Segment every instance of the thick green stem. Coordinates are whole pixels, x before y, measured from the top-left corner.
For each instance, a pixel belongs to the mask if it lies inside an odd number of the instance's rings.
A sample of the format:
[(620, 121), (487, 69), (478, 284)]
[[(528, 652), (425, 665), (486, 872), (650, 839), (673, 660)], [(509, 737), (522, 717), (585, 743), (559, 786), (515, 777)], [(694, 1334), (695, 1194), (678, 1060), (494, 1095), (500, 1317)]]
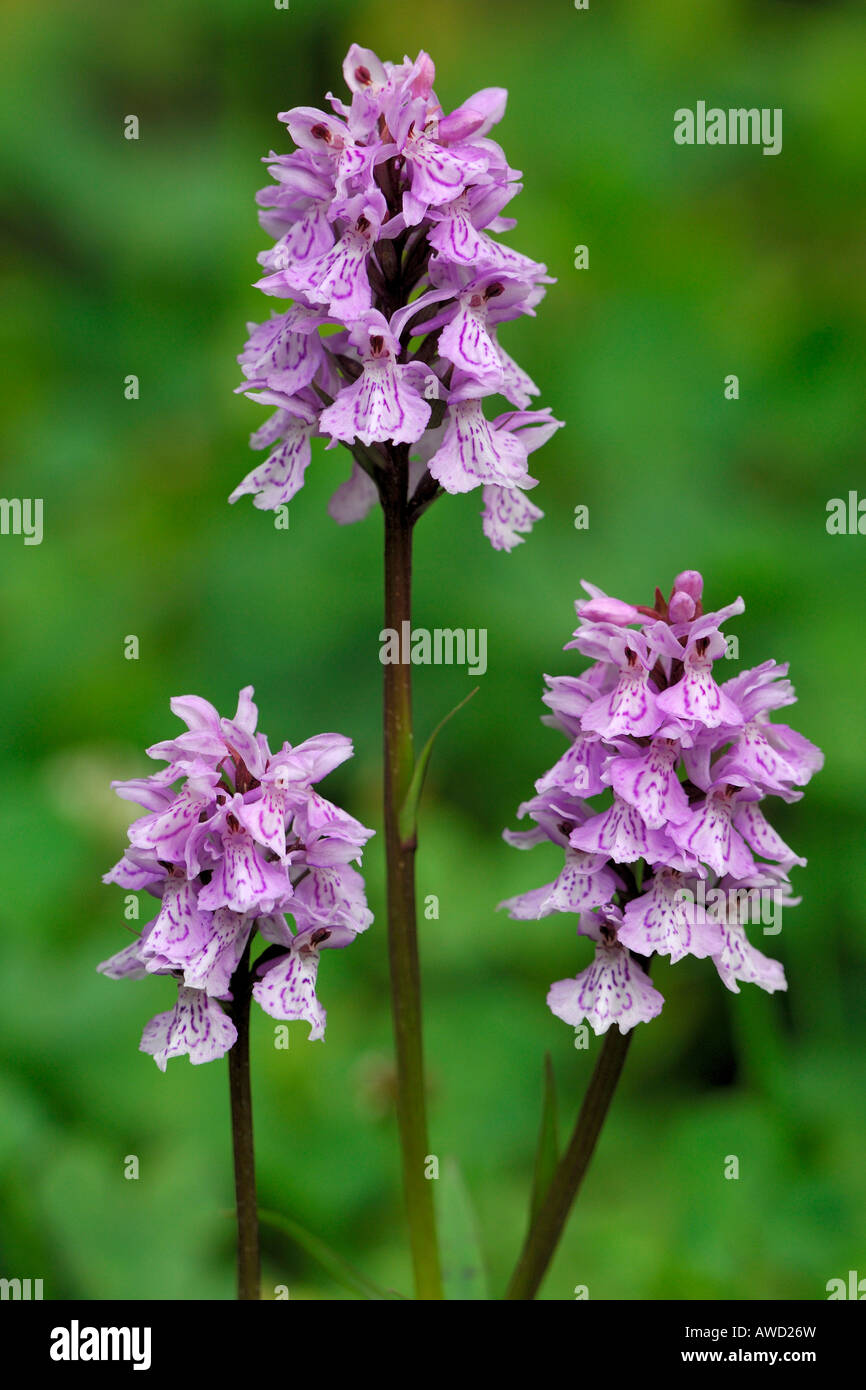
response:
[(252, 981), (249, 972), (249, 945), (233, 977), (231, 984), (233, 999), (231, 1015), (237, 1029), (237, 1039), (228, 1054), (238, 1239), (237, 1248), (238, 1299), (244, 1301), (260, 1299), (260, 1267), (258, 1215), (257, 1208), (249, 1050), (249, 1030)]
[(535, 1297), (554, 1254), (593, 1153), (625, 1061), (632, 1035), (631, 1031), (623, 1034), (612, 1025), (607, 1034), (586, 1093), (569, 1146), (559, 1163), (539, 1212), (531, 1225), (506, 1295), (507, 1300), (530, 1300)]
[[(441, 1300), (442, 1291), (431, 1180), (425, 1178), (425, 1163), (429, 1153), (423, 1056), (420, 980), (415, 898), (415, 843), (402, 842), (398, 816), (412, 777), (414, 764), (410, 664), (402, 661), (384, 665), (384, 802), (390, 975), (397, 1072), (397, 1113), (402, 1153), (404, 1190), (417, 1299)], [(411, 528), (408, 516), (408, 462), (405, 448), (393, 448), (392, 467), (382, 485), (385, 538), (385, 627), (395, 630), (402, 644), (403, 623), (411, 623)]]

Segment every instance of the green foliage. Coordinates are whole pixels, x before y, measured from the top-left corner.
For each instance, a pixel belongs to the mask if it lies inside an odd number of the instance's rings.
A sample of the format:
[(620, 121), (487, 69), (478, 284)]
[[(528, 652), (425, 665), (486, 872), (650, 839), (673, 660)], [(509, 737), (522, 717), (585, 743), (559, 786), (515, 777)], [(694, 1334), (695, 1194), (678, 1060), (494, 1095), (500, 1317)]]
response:
[(535, 1161), (530, 1209), (530, 1222), (534, 1221), (550, 1185), (560, 1156), (556, 1087), (551, 1054), (547, 1053), (544, 1060), (544, 1070), (542, 1115)]
[(399, 1294), (381, 1289), (317, 1236), (292, 1219), (275, 1212), (259, 1211), (260, 1222), (281, 1231), (300, 1247), (341, 1286), (365, 1301), (389, 1301), (401, 1298)]
[(452, 1157), (445, 1159), (436, 1187), (437, 1219), (441, 1256), (443, 1285), (447, 1299), (461, 1301), (486, 1300), (490, 1298), (479, 1228), (473, 1202), (459, 1165)]
[(477, 687), (442, 718), (425, 743), (417, 759), (405, 798), (400, 810), (398, 823), (401, 839), (404, 844), (415, 840), (417, 833), (417, 820), (422, 793), (433, 748), (438, 735), (443, 727), (477, 692)]

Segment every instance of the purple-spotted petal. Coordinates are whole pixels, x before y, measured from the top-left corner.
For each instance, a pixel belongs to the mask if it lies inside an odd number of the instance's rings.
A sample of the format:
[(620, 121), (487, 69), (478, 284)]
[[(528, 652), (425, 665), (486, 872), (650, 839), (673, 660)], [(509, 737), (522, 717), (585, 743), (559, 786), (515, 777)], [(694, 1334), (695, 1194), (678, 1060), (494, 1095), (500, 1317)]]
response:
[(665, 715), (687, 721), (695, 721), (707, 728), (715, 728), (721, 725), (737, 726), (743, 723), (742, 713), (733, 702), (715, 682), (708, 664), (691, 665), (687, 662), (685, 671), (681, 680), (658, 696), (658, 707)]
[(654, 953), (669, 956), (672, 964), (689, 954), (702, 958), (712, 955), (720, 947), (719, 927), (695, 920), (694, 893), (679, 874), (665, 869), (653, 876), (649, 889), (626, 905), (618, 938), (622, 944), (642, 955), (650, 956)]
[[(779, 863), (786, 871), (796, 865), (805, 866), (807, 861), (796, 855), (767, 821), (757, 803), (743, 803), (737, 807), (733, 824), (755, 851), (768, 859)], [(731, 868), (732, 876), (744, 879), (748, 874)]]
[(651, 1020), (659, 1014), (663, 1005), (663, 996), (654, 988), (645, 972), (624, 947), (597, 945), (594, 963), (573, 979), (561, 980), (552, 985), (547, 997), (548, 1006), (555, 1015), (575, 1028), (586, 1020), (596, 1035), (604, 1034), (613, 1023), (623, 1034), (639, 1023)]
[(249, 494), (254, 495), (254, 507), (272, 510), (288, 503), (303, 486), (305, 472), (311, 460), (311, 443), (312, 427), (299, 420), (291, 420), (286, 427), (284, 441), (265, 461), (250, 472), (229, 496), (229, 502), (233, 503), (243, 496)]
[(689, 817), (689, 803), (676, 774), (679, 755), (678, 744), (666, 739), (655, 739), (647, 750), (642, 750), (639, 756), (620, 756), (613, 759), (609, 767), (610, 782), (617, 795), (638, 809), (645, 824), (651, 828), (659, 829), (670, 823), (680, 824)]
[(181, 875), (172, 875), (165, 881), (160, 912), (142, 949), (146, 959), (158, 958), (153, 968), (159, 969), (161, 961), (168, 961), (177, 967), (184, 967), (206, 942), (210, 934), (211, 914), (199, 907), (197, 886)]
[(237, 818), (242, 826), (262, 845), (270, 849), (281, 858), (286, 854), (286, 796), (282, 789), (273, 785), (263, 784), (257, 799), (239, 806), (236, 812)]
[(296, 886), (290, 908), (300, 932), (309, 927), (347, 927), (357, 933), (364, 931), (373, 922), (373, 915), (367, 906), (363, 879), (360, 873), (350, 865), (340, 865), (336, 867), (311, 867)]
[(750, 943), (742, 926), (735, 923), (723, 923), (720, 928), (723, 940), (721, 950), (713, 958), (720, 977), (729, 990), (739, 993), (739, 981), (753, 983), (770, 993), (788, 988), (781, 963), (764, 955)]
[(303, 1020), (310, 1024), (309, 1040), (321, 1040), (325, 1035), (326, 1012), (318, 1000), (315, 990), (319, 959), (318, 950), (308, 946), (292, 950), (268, 969), (264, 977), (253, 986), (252, 995), (265, 1012), (273, 1018), (290, 1021)]
[(585, 731), (594, 732), (608, 741), (624, 734), (639, 737), (653, 734), (661, 726), (663, 717), (659, 707), (659, 699), (650, 682), (648, 674), (641, 666), (621, 672), (614, 691), (601, 696), (589, 706), (582, 717), (582, 726)]
[(510, 916), (519, 920), (537, 919), (559, 912), (579, 913), (610, 901), (620, 882), (610, 868), (604, 867), (604, 858), (568, 849), (564, 868), (553, 882), (540, 889), (504, 901), (497, 906), (507, 910)]
[(544, 514), (526, 495), (520, 488), (491, 485), (483, 486), (482, 530), (494, 549), (509, 551), (523, 542), (523, 537), (531, 531), (534, 523), (542, 518)]
[(292, 891), (285, 866), (265, 860), (247, 831), (228, 831), (223, 837), (223, 855), (214, 870), (210, 881), (199, 893), (199, 906), (210, 911), (225, 906), (238, 913), (271, 912), (290, 899)]
[[(568, 750), (546, 774), (536, 781), (535, 789), (540, 794), (560, 788), (576, 796), (591, 797), (601, 792), (604, 788), (601, 773), (607, 754), (604, 744), (595, 737), (578, 735)], [(585, 708), (585, 696), (583, 702)]]
[(184, 973), (185, 986), (222, 998), (229, 993), (231, 978), (238, 966), (251, 932), (253, 919), (248, 916), (235, 913), (226, 908), (220, 908), (213, 914), (210, 933), (200, 948), (187, 962)]
[(146, 962), (142, 953), (143, 935), (120, 951), (98, 965), (96, 970), (111, 979), (141, 979), (146, 978), (148, 971)]
[(447, 492), (454, 494), (470, 491), (479, 486), (490, 484), (508, 488), (527, 484), (526, 451), (511, 432), (494, 432), (484, 414), (481, 399), (467, 399), (450, 405), (443, 442), (428, 463), (429, 472)]
[(420, 439), (430, 417), (431, 406), (410, 383), (406, 368), (397, 364), (389, 357), (367, 361), (361, 376), (356, 382), (342, 390), (332, 404), (324, 410), (320, 419), (320, 431), (349, 444), (356, 438), (366, 445), (378, 442), (412, 443)]
[(218, 1002), (202, 991), (180, 986), (175, 1009), (156, 1016), (145, 1026), (140, 1045), (141, 1051), (151, 1054), (161, 1070), (165, 1071), (167, 1062), (172, 1057), (188, 1055), (192, 1064), (196, 1065), (208, 1062), (224, 1055), (236, 1041), (237, 1030)]
[(207, 797), (185, 787), (173, 800), (167, 809), (141, 818), (129, 827), (129, 839), (136, 848), (151, 851), (161, 860), (171, 863), (183, 863), (186, 843), (208, 801)]
[(617, 863), (630, 863), (664, 850), (665, 840), (661, 832), (647, 828), (638, 810), (615, 794), (612, 806), (606, 811), (599, 813), (571, 832), (569, 842), (573, 848), (608, 857)]
[(669, 827), (668, 833), (675, 844), (685, 852), (690, 853), (720, 875), (729, 873), (740, 880), (755, 872), (755, 863), (742, 835), (734, 828), (732, 804), (726, 796), (710, 794), (690, 812), (686, 821), (679, 825)]

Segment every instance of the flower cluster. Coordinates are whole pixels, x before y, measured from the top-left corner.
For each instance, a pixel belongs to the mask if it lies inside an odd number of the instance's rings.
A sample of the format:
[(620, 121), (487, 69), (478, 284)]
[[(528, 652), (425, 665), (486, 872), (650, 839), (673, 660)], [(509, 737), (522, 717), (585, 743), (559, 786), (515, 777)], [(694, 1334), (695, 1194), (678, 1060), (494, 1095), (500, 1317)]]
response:
[[(132, 891), (145, 890), (160, 900), (160, 909), (134, 942), (97, 968), (112, 979), (143, 978), (150, 973), (173, 975), (179, 986), (176, 1006), (147, 1023), (140, 1044), (164, 1070), (169, 1057), (187, 1054), (195, 1065), (223, 1055), (236, 1041), (236, 1027), (220, 1001), (232, 1002), (232, 980), (256, 932), (270, 945), (255, 964), (252, 994), (267, 1014), (281, 1020), (306, 1019), (312, 1040), (323, 1037), (326, 1014), (314, 993), (320, 949), (346, 946), (372, 922), (361, 875), (352, 865), (373, 832), (317, 792), (314, 784), (353, 754), (350, 740), (340, 734), (321, 734), (272, 754), (264, 734), (256, 732), (258, 715), (249, 686), (241, 691), (235, 719), (222, 718), (210, 703), (194, 695), (172, 699), (171, 709), (187, 726), (187, 731), (148, 750), (149, 755), (169, 765), (151, 776), (112, 784), (118, 795), (145, 808), (147, 813), (129, 826), (129, 848), (103, 879)], [(286, 923), (286, 911), (294, 918), (295, 931)]]
[[(280, 115), (298, 149), (266, 158), (274, 183), (257, 195), (262, 227), (276, 243), (258, 257), (266, 273), (257, 288), (291, 305), (262, 324), (252, 324), (240, 361), (245, 380), (237, 389), (277, 410), (251, 438), (251, 447), (271, 451), (231, 494), (230, 501), (253, 493), (255, 506), (271, 510), (287, 503), (302, 486), (315, 434), (349, 446), (355, 459), (350, 477), (333, 496), (328, 510), (340, 524), (358, 520), (369, 512), (398, 450), (407, 461), (409, 498), (418, 510), (439, 494), (483, 489), (483, 530), (496, 549), (512, 549), (542, 514), (525, 494), (537, 481), (529, 475), (528, 458), (560, 425), (548, 411), (528, 408), (539, 389), (498, 342), (499, 325), (534, 311), (551, 279), (543, 266), (492, 237), (516, 224), (501, 213), (522, 185), (489, 132), (505, 111), (506, 91), (484, 88), (446, 116), (433, 92), (434, 66), (426, 52), (399, 65), (380, 61), (372, 51), (353, 45), (342, 67), (351, 101), (328, 95), (331, 111), (299, 106)], [(500, 395), (510, 408), (488, 419), (482, 401)]]
[[(761, 803), (770, 795), (792, 803), (823, 762), (821, 751), (787, 725), (770, 721), (769, 713), (796, 700), (785, 666), (768, 661), (719, 684), (713, 666), (728, 650), (721, 626), (744, 609), (742, 598), (717, 611), (703, 613), (701, 575), (691, 570), (678, 575), (667, 603), (657, 589), (654, 607), (632, 606), (583, 583), (589, 598), (575, 603), (580, 622), (569, 644), (594, 662), (582, 676), (546, 677), (548, 721), (571, 739), (569, 750), (536, 784), (536, 795), (519, 809), (536, 823), (531, 831), (504, 834), (507, 841), (523, 849), (548, 839), (564, 849), (565, 865), (552, 883), (502, 903), (516, 919), (537, 919), (559, 911), (578, 914), (578, 933), (595, 941), (595, 961), (575, 978), (554, 983), (547, 998), (552, 1011), (574, 1027), (586, 1020), (598, 1035), (615, 1022), (622, 1032), (659, 1014), (663, 1000), (644, 967), (655, 952), (676, 961), (688, 954), (711, 959), (727, 988), (739, 993), (738, 981), (754, 982), (770, 992), (787, 987), (782, 966), (751, 946), (744, 928), (768, 895), (776, 907), (794, 905), (787, 873), (799, 859), (765, 819)], [(602, 810), (589, 806), (588, 799), (603, 793), (610, 799)]]

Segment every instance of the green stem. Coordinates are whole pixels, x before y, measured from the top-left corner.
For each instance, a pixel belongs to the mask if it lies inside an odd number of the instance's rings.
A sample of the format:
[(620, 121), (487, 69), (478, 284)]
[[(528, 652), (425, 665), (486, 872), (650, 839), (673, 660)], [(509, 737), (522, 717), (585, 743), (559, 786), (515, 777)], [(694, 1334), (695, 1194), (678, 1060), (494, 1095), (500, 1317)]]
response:
[[(443, 1298), (435, 1222), (432, 1182), (425, 1177), (425, 1163), (429, 1152), (423, 1055), (420, 974), (416, 920), (414, 842), (404, 842), (400, 834), (399, 813), (410, 784), (414, 767), (410, 665), (399, 662), (384, 665), (384, 803), (390, 976), (397, 1073), (397, 1114), (402, 1154), (404, 1191), (417, 1299), (436, 1300)], [(402, 623), (411, 621), (411, 527), (408, 515), (408, 460), (406, 447), (392, 447), (392, 465), (381, 485), (385, 538), (385, 625), (402, 637)]]
[(238, 1237), (237, 1250), (238, 1299), (242, 1301), (258, 1300), (260, 1296), (260, 1267), (258, 1215), (257, 1208), (249, 1050), (249, 1032), (252, 980), (249, 970), (249, 944), (232, 978), (231, 985), (233, 1000), (231, 1015), (237, 1029), (237, 1038), (228, 1055)]
[(569, 1146), (558, 1164), (543, 1202), (529, 1231), (505, 1297), (509, 1300), (530, 1300), (535, 1297), (555, 1252), (573, 1204), (589, 1165), (624, 1064), (633, 1032), (622, 1033), (612, 1025), (607, 1034), (586, 1093)]

